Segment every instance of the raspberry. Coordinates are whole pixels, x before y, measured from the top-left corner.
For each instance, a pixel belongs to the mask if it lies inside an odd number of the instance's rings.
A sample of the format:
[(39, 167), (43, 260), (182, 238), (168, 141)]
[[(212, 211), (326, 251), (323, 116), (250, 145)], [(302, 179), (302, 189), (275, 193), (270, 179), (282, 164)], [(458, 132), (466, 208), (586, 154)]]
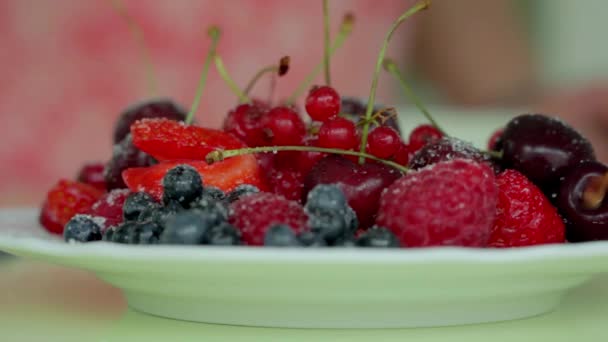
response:
[(116, 189), (105, 194), (94, 203), (90, 209), (86, 213), (93, 217), (101, 219), (95, 221), (100, 225), (102, 233), (108, 228), (119, 224), (123, 222), (123, 206), (126, 199), (131, 192), (127, 189)]
[(419, 170), (410, 172), (386, 189), (381, 197), (377, 225), (386, 227), (393, 232), (404, 247), (415, 247), (449, 245), (471, 247), (481, 247), (486, 245), (494, 219), (498, 192), (495, 182), (495, 177), (491, 168), (485, 164), (463, 159), (456, 159), (449, 161), (441, 162)]
[(65, 226), (74, 215), (83, 213), (89, 210), (93, 205), (104, 193), (89, 185), (83, 183), (67, 180), (60, 180), (48, 193), (40, 214), (39, 220), (46, 230), (55, 234), (62, 234)]
[(242, 236), (242, 240), (245, 244), (259, 246), (263, 245), (266, 232), (272, 226), (278, 224), (283, 224), (292, 228), (297, 235), (305, 230), (308, 218), (302, 206), (296, 202), (288, 200), (279, 195), (267, 193), (259, 193), (246, 196), (231, 204), (232, 213), (229, 222), (241, 230)]
[(522, 174), (514, 170), (507, 170), (497, 176), (496, 181), (499, 193), (495, 219), (490, 237), (489, 246), (494, 247), (514, 247), (553, 243), (563, 243), (565, 239), (565, 226), (557, 211), (537, 186)]
[(304, 175), (299, 171), (289, 168), (282, 168), (273, 170), (268, 180), (272, 192), (276, 194), (281, 195), (287, 199), (297, 201), (301, 201), (304, 187)]

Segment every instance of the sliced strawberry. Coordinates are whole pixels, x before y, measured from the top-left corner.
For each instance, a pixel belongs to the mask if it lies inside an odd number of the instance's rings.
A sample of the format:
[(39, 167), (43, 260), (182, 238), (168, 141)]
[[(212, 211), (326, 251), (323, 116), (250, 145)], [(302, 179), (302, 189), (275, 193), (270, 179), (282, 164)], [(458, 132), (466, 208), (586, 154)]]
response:
[(228, 133), (218, 130), (189, 125), (185, 125), (184, 123), (162, 118), (160, 119), (145, 119), (137, 121), (131, 126), (131, 132), (134, 145), (141, 150), (151, 155), (159, 161), (168, 160), (204, 160), (208, 153), (219, 149), (226, 150), (246, 147), (246, 145), (234, 136)]
[(90, 185), (74, 181), (62, 179), (54, 186), (51, 189), (48, 193), (40, 214), (39, 220), (46, 230), (55, 234), (62, 234), (65, 225), (74, 215), (87, 212), (93, 205), (104, 193)]
[(134, 168), (128, 169), (123, 172), (123, 178), (128, 187), (133, 191), (143, 191), (149, 193), (157, 199), (161, 199), (163, 191), (162, 186), (162, 180), (167, 171), (176, 166), (182, 164), (187, 164), (197, 169), (202, 177), (205, 186), (210, 185), (218, 188), (226, 192), (230, 191), (237, 186), (241, 184), (250, 184), (255, 186), (262, 190), (267, 188), (254, 155), (243, 155), (224, 160), (210, 165), (203, 161), (190, 160), (168, 161), (149, 167), (143, 168)]

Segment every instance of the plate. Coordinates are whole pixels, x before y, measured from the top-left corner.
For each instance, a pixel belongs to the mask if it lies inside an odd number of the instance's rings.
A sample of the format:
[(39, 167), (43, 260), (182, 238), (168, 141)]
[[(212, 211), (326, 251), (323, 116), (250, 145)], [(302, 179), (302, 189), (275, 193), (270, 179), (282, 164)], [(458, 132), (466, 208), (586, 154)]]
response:
[(129, 306), (135, 310), (163, 317), (199, 322), (251, 326), (305, 328), (394, 328), (457, 325), (510, 320), (534, 316), (554, 310), (569, 291), (608, 270), (608, 242), (593, 242), (581, 244), (550, 245), (500, 250), (496, 249), (440, 248), (386, 250), (338, 249), (291, 249), (244, 247), (148, 246), (121, 245), (104, 242), (69, 244), (54, 236), (47, 234), (37, 222), (38, 209), (1, 209), (0, 214), (0, 250), (21, 256), (91, 271), (103, 280), (121, 289), (126, 296)]

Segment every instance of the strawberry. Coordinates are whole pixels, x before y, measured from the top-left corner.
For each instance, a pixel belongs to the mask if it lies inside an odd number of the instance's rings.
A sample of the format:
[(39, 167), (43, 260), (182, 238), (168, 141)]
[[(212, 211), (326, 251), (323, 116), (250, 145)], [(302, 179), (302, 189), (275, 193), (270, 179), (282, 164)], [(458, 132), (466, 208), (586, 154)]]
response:
[(497, 176), (496, 181), (499, 190), (498, 203), (496, 209), (496, 216), (490, 236), (489, 247), (514, 247), (553, 243), (563, 243), (565, 239), (565, 226), (557, 211), (540, 189), (521, 173), (514, 170), (506, 170)]
[(237, 186), (241, 184), (250, 184), (255, 186), (262, 190), (267, 188), (260, 171), (258, 164), (254, 155), (241, 155), (208, 165), (205, 161), (191, 160), (180, 160), (166, 161), (150, 167), (142, 168), (134, 168), (128, 169), (123, 172), (123, 178), (128, 187), (134, 192), (141, 191), (147, 192), (153, 196), (159, 201), (162, 197), (163, 190), (162, 185), (162, 180), (167, 171), (180, 164), (188, 164), (195, 168), (201, 175), (205, 185), (214, 186), (226, 192), (230, 191)]
[(51, 189), (48, 193), (40, 214), (39, 220), (46, 230), (55, 234), (62, 234), (65, 225), (74, 215), (87, 212), (93, 205), (103, 194), (103, 192), (90, 185), (74, 181), (62, 179), (54, 186)]
[(221, 150), (236, 149), (246, 147), (246, 145), (233, 135), (222, 131), (185, 124), (181, 122), (161, 118), (159, 119), (145, 119), (137, 121), (131, 126), (131, 132), (134, 145), (141, 150), (151, 155), (159, 161), (168, 160), (204, 160), (207, 154), (214, 150), (223, 149)]

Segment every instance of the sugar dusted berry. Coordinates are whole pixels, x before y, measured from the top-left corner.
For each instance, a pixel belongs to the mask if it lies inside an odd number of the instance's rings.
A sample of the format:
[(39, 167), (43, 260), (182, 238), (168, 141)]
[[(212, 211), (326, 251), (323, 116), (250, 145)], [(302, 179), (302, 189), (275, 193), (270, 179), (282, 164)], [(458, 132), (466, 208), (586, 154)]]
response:
[(244, 142), (249, 146), (253, 147), (258, 146), (263, 146), (266, 141), (262, 125), (262, 119), (266, 114), (268, 110), (265, 106), (253, 104), (242, 104), (238, 106), (233, 110), (229, 112), (223, 124), (224, 131), (233, 134)]
[(369, 229), (360, 235), (356, 240), (356, 245), (359, 247), (386, 248), (396, 248), (400, 247), (400, 243), (396, 236), (389, 230), (385, 228), (381, 227), (374, 226)]
[(186, 164), (182, 164), (170, 169), (163, 178), (162, 184), (164, 190), (163, 197), (163, 201), (165, 204), (171, 201), (175, 201), (186, 207), (190, 203), (203, 194), (203, 185), (201, 176), (196, 169), (191, 166)]
[(157, 100), (136, 104), (124, 111), (120, 116), (115, 126), (113, 138), (115, 144), (123, 140), (130, 131), (130, 127), (135, 121), (147, 118), (164, 118), (176, 121), (184, 121), (186, 116), (186, 112), (172, 101), (164, 99)]
[(87, 215), (77, 214), (66, 224), (65, 229), (63, 234), (65, 241), (70, 242), (89, 242), (94, 241), (101, 240), (102, 237), (101, 232), (101, 228), (95, 221), (92, 217)]
[(160, 205), (152, 196), (144, 192), (138, 192), (130, 193), (128, 197), (125, 200), (122, 209), (123, 216), (125, 220), (136, 220), (146, 211), (158, 209)]
[(278, 224), (271, 227), (265, 232), (264, 239), (264, 245), (271, 247), (291, 247), (300, 246), (300, 241), (297, 237), (294, 231), (290, 226), (282, 224)]
[(440, 130), (435, 127), (431, 125), (425, 124), (417, 127), (410, 133), (409, 140), (409, 146), (412, 151), (417, 151), (427, 144), (440, 139), (444, 136)]
[(105, 173), (105, 163), (96, 162), (94, 163), (88, 163), (84, 165), (79, 172), (77, 178), (78, 181), (92, 186), (102, 191), (106, 191), (106, 185), (104, 171)]

